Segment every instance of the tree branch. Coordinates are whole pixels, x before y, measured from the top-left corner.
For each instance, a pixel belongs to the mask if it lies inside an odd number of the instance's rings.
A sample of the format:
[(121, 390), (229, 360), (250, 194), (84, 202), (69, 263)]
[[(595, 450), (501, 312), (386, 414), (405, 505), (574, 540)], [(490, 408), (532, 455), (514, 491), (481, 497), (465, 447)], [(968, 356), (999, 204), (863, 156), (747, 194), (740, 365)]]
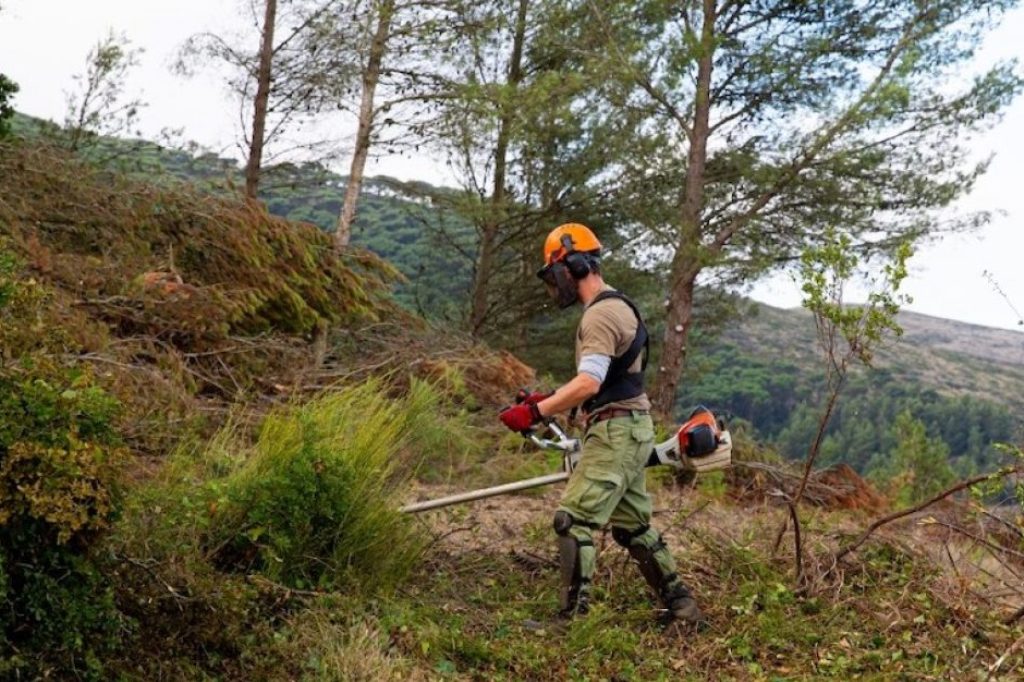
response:
[(975, 477), (962, 481), (927, 500), (907, 509), (890, 514), (875, 521), (867, 527), (855, 541), (838, 550), (835, 556), (836, 562), (856, 550), (879, 528), (890, 523), (918, 512), (954, 494), (977, 484), (1023, 472), (1024, 467), (1019, 465)]
[(711, 253), (719, 253), (732, 236), (757, 214), (795, 179), (806, 167), (817, 159), (818, 155), (844, 131), (850, 122), (878, 90), (891, 72), (899, 56), (909, 47), (915, 24), (916, 17), (907, 24), (901, 37), (890, 53), (874, 79), (857, 100), (836, 120), (823, 131), (812, 144), (793, 160), (777, 181), (756, 200), (752, 206), (721, 229), (709, 246)]

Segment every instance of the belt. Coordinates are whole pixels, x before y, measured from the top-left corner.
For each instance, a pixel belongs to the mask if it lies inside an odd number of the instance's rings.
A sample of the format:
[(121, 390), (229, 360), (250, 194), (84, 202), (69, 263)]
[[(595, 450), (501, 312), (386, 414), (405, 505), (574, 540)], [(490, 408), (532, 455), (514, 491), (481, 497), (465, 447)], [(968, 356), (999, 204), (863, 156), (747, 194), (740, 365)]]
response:
[(623, 417), (627, 417), (635, 415), (645, 415), (649, 412), (645, 410), (633, 410), (618, 408), (609, 408), (593, 414), (588, 418), (587, 423), (588, 428), (601, 421), (614, 418)]

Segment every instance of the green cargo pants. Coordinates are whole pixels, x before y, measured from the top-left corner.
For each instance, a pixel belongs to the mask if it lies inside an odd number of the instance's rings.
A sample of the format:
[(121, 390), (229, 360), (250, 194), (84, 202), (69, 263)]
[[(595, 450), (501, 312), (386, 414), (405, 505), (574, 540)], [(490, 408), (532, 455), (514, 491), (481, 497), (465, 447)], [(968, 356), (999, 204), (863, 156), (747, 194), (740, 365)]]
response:
[(594, 574), (596, 553), (593, 545), (592, 530), (611, 522), (616, 539), (627, 537), (630, 544), (643, 547), (651, 552), (659, 573), (669, 584), (677, 581), (674, 559), (650, 524), (652, 504), (646, 489), (645, 466), (653, 446), (654, 438), (653, 424), (650, 415), (634, 412), (631, 416), (608, 419), (595, 424), (585, 433), (580, 461), (570, 477), (558, 509), (567, 513), (574, 519), (567, 533), (577, 540), (579, 576), (586, 585)]

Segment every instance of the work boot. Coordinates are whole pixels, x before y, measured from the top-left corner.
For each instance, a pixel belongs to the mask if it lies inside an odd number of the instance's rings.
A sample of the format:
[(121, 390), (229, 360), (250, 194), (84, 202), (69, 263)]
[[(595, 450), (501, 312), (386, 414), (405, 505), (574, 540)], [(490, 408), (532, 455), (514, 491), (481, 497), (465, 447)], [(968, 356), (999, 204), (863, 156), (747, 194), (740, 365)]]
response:
[(707, 620), (688, 589), (682, 582), (678, 580), (665, 590), (661, 596), (662, 601), (665, 606), (665, 613), (662, 619), (666, 625), (674, 621), (678, 621), (694, 627), (699, 630), (705, 630), (708, 624)]
[(622, 545), (626, 546), (630, 555), (636, 562), (645, 580), (658, 596), (665, 609), (659, 619), (666, 624), (675, 621), (690, 624), (702, 630), (706, 625), (706, 621), (689, 590), (678, 577), (675, 571), (675, 563), (660, 535), (648, 526), (634, 531), (613, 531), (613, 538)]
[(580, 583), (571, 587), (567, 590), (564, 589), (560, 600), (560, 609), (558, 613), (559, 617), (565, 619), (571, 619), (577, 616), (586, 615), (589, 611), (590, 607), (589, 592), (589, 586), (585, 583)]

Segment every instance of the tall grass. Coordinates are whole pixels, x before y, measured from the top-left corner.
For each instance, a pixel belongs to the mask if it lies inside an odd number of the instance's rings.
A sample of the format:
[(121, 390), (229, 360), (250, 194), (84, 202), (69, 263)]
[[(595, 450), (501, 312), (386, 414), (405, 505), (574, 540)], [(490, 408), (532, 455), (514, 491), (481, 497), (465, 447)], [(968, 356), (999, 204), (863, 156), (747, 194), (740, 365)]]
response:
[(355, 584), (373, 588), (387, 588), (396, 584), (407, 573), (422, 548), (422, 537), (411, 528), (409, 519), (400, 514), (396, 497), (412, 470), (407, 458), (416, 451), (417, 428), (438, 408), (430, 385), (416, 382), (402, 399), (390, 399), (378, 381), (369, 382), (327, 393), (307, 403), (293, 405), (268, 416), (246, 460), (219, 484), (222, 502), (211, 519), (209, 538), (220, 564), (261, 571), (269, 578), (295, 588), (330, 588)]

